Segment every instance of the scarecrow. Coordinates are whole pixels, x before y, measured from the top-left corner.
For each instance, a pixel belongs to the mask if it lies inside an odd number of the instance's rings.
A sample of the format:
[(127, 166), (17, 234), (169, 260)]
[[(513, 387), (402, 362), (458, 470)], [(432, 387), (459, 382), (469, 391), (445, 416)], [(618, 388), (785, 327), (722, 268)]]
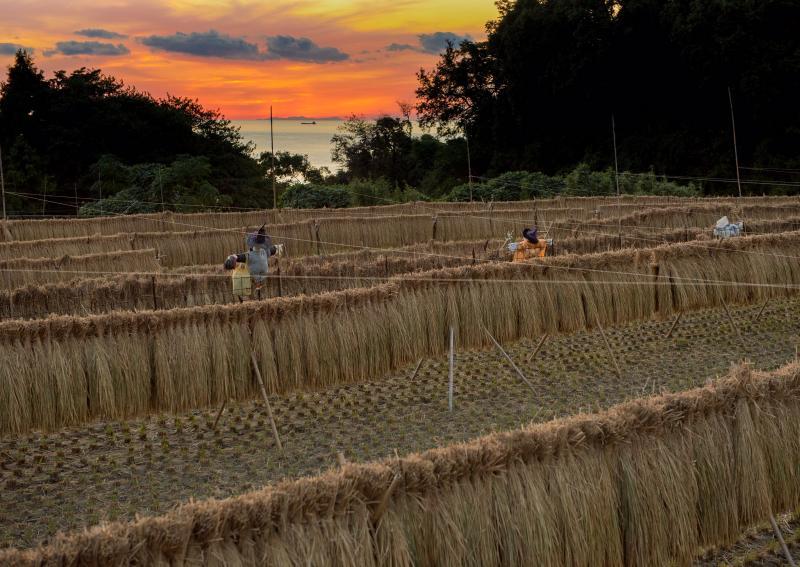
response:
[(248, 233), (246, 240), (247, 252), (236, 254), (232, 254), (225, 259), (224, 266), (225, 270), (233, 270), (232, 278), (233, 294), (238, 297), (240, 301), (251, 295), (254, 286), (260, 297), (260, 290), (266, 280), (269, 269), (269, 257), (276, 255), (281, 256), (283, 252), (283, 244), (273, 245), (271, 237), (265, 233), (265, 223), (254, 233)]
[(538, 239), (538, 232), (536, 227), (532, 228), (525, 228), (522, 232), (523, 239), (517, 243), (513, 243), (508, 247), (513, 253), (512, 263), (521, 263), (533, 258), (538, 258), (545, 257), (548, 247), (548, 242)]

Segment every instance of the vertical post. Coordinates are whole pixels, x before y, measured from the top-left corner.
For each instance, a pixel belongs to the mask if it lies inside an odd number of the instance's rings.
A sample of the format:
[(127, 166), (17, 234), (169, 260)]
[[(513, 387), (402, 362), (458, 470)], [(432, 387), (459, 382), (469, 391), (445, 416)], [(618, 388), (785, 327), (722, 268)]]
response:
[(98, 162), (98, 176), (99, 196), (100, 208), (99, 206), (100, 214), (101, 217), (103, 215), (102, 202), (103, 197), (102, 192), (102, 188), (101, 167), (100, 162)]
[(163, 187), (163, 183), (161, 173), (161, 164), (159, 164), (158, 169), (158, 174), (160, 191), (161, 205), (162, 213), (164, 213), (165, 207), (164, 202)]
[(740, 178), (740, 170), (738, 156), (738, 152), (736, 134), (734, 113), (732, 101), (732, 96), (730, 87), (728, 87), (728, 93), (731, 116), (734, 149), (736, 169), (737, 182), (739, 197), (742, 198), (742, 192)]
[(45, 174), (43, 193), (42, 206), (42, 216), (44, 217), (45, 213), (45, 209), (47, 201), (46, 196), (47, 198), (47, 178)]
[(454, 330), (452, 326), (450, 327), (449, 352), (449, 364), (448, 387), (448, 408), (452, 413), (453, 407), (453, 388), (454, 366)]
[(2, 203), (3, 221), (7, 221), (6, 206), (5, 194), (4, 177), (2, 157), (2, 149), (0, 146), (0, 191), (2, 194)]
[(467, 154), (468, 170), (468, 182), (470, 194), (470, 202), (473, 202), (472, 180), (471, 165), (471, 158), (468, 137), (465, 127), (464, 131), (464, 135), (466, 143)]
[(618, 160), (615, 129), (615, 120), (613, 112), (612, 115), (612, 135), (614, 155), (615, 176), (617, 199), (618, 232), (619, 246), (621, 248), (622, 239), (621, 234), (621, 212), (620, 189), (619, 181)]
[(270, 134), (271, 156), (271, 177), (273, 197), (273, 209), (277, 209), (277, 199), (275, 183), (275, 176), (274, 153), (274, 142), (273, 119), (273, 109), (271, 104), (270, 109)]
[(78, 183), (74, 182), (74, 196), (75, 202), (76, 216), (78, 216), (80, 207), (79, 204), (77, 190), (77, 184)]

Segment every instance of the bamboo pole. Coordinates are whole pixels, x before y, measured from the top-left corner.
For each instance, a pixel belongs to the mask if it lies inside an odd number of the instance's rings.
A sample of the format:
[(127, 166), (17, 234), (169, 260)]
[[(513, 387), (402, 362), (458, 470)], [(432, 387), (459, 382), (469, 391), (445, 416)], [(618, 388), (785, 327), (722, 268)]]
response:
[(413, 381), (417, 375), (422, 363), (424, 359), (422, 358), (421, 358), (415, 368), (412, 374), (409, 379), (409, 381)]
[(251, 361), (266, 405), (271, 426), (274, 437), (275, 437), (276, 443), (280, 451), (283, 452), (283, 447), (278, 432), (266, 390), (256, 358), (255, 353), (251, 351)]
[(541, 349), (544, 343), (549, 336), (546, 332), (540, 340), (532, 354), (528, 356), (527, 363), (529, 363), (530, 364)]
[(495, 345), (507, 360), (512, 367), (524, 383), (536, 394), (536, 390), (527, 378), (517, 366), (512, 359), (499, 343), (488, 330), (484, 326), (484, 330), (489, 337)]
[(718, 296), (724, 308), (727, 317), (730, 323), (737, 335), (741, 343), (742, 347), (744, 347), (745, 343), (737, 325), (735, 323), (729, 310), (728, 306), (726, 302), (718, 290)]
[(769, 301), (769, 297), (764, 303), (755, 318), (753, 322), (757, 323), (761, 317), (766, 307), (770, 300)]
[(787, 546), (773, 514), (771, 512), (770, 517), (770, 522), (773, 530), (775, 534), (778, 539), (783, 552), (790, 566), (796, 567), (796, 563), (793, 558)]
[(596, 320), (597, 325), (602, 337), (611, 357), (619, 378), (622, 379), (622, 372), (612, 348), (608, 340), (603, 328), (601, 324), (598, 316)]
[(450, 327), (449, 354), (449, 363), (448, 386), (448, 405), (449, 411), (453, 412), (453, 387), (454, 365), (454, 330), (452, 326)]
[(227, 401), (227, 397), (224, 397), (221, 405), (217, 413), (212, 429), (215, 430), (226, 405)]
[(684, 311), (680, 311), (670, 328), (669, 331), (665, 337), (667, 339), (671, 338), (672, 334), (679, 322), (682, 317)]
[(2, 196), (2, 209), (3, 221), (7, 221), (7, 219), (5, 193), (4, 174), (3, 170), (2, 153), (2, 149), (0, 146), (0, 193)]

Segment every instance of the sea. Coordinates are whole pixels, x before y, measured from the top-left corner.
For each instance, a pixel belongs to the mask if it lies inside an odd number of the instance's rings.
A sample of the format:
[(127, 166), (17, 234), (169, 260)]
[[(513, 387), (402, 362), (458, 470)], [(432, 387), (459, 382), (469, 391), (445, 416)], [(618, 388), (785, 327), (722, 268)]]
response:
[[(315, 167), (328, 167), (332, 173), (342, 168), (331, 160), (331, 139), (344, 120), (337, 118), (281, 118), (273, 120), (274, 146), (276, 152), (286, 152), (307, 155), (310, 163)], [(255, 157), (270, 149), (270, 119), (253, 119), (251, 120), (231, 120), (232, 124), (240, 128), (240, 132), (245, 142), (253, 142), (255, 146)], [(414, 136), (420, 135), (421, 131), (416, 121), (412, 121), (412, 132)], [(315, 122), (312, 124), (304, 124), (304, 122)]]
[[(330, 141), (337, 129), (344, 121), (340, 119), (304, 119), (281, 118), (273, 120), (274, 146), (276, 152), (287, 152), (307, 155), (310, 163), (315, 167), (328, 167), (332, 172), (341, 168), (331, 160), (331, 148)], [(256, 119), (254, 120), (233, 120), (232, 124), (240, 128), (240, 132), (245, 142), (254, 142), (256, 156), (262, 152), (270, 150), (270, 119)], [(316, 122), (313, 124), (303, 124), (303, 122)]]

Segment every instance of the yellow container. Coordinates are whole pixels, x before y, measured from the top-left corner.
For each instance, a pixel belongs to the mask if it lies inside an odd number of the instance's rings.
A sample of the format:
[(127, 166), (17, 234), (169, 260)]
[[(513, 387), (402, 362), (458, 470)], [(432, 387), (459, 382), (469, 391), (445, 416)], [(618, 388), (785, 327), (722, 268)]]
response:
[(251, 277), (248, 269), (246, 263), (238, 263), (232, 274), (232, 283), (233, 295), (241, 297), (249, 297), (252, 292), (252, 286)]

